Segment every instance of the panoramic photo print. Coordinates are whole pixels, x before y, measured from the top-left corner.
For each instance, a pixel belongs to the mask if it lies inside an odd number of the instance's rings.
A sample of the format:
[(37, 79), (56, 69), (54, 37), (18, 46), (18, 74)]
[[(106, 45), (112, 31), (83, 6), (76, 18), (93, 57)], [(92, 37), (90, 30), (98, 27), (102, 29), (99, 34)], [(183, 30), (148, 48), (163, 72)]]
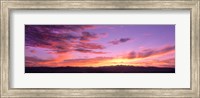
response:
[(25, 73), (175, 73), (175, 25), (137, 25), (132, 24), (128, 25), (25, 25)]

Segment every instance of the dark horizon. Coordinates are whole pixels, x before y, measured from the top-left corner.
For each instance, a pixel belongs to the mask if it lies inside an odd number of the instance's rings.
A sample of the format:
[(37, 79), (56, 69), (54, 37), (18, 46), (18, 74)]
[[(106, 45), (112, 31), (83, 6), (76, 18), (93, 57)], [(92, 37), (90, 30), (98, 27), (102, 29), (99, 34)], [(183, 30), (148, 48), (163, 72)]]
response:
[(25, 67), (25, 73), (175, 73), (175, 68), (165, 67), (155, 67), (151, 66), (153, 67), (137, 66), (128, 66), (120, 65), (116, 65), (114, 66), (109, 66), (93, 67), (73, 67), (69, 66), (63, 67)]

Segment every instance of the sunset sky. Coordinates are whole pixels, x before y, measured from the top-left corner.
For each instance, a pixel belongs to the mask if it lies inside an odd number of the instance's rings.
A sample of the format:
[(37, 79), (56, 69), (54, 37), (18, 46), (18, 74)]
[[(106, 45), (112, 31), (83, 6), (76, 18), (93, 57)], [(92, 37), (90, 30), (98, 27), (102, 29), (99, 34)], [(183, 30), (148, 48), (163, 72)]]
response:
[(80, 67), (88, 67), (111, 66), (121, 65), (130, 66), (145, 66), (162, 67), (166, 67), (175, 68), (175, 25), (25, 25), (25, 67), (63, 67), (67, 66)]

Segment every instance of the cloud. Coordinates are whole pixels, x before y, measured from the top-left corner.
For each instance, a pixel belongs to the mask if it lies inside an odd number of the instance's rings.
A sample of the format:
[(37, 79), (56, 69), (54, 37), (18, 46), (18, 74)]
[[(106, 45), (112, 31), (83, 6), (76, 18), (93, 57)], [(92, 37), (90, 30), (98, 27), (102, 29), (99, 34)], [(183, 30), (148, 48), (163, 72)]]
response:
[(95, 43), (82, 43), (81, 41), (81, 43), (76, 46), (76, 47), (80, 48), (91, 49), (104, 49), (106, 48), (102, 45)]
[(94, 40), (98, 40), (99, 38), (103, 38), (107, 36), (107, 33), (95, 33), (83, 31), (82, 33), (81, 31), (81, 36), (79, 38), (81, 43), (82, 42), (88, 42)]
[(37, 52), (34, 50), (30, 50), (30, 52), (34, 54), (35, 53)]
[(152, 60), (144, 61), (134, 62), (133, 65), (137, 65), (146, 66), (151, 66), (164, 67), (169, 67), (174, 68), (175, 66), (175, 58), (167, 58), (169, 59), (159, 60)]
[(122, 39), (115, 40), (108, 42), (114, 45), (118, 45), (118, 44), (127, 42), (128, 41), (132, 39), (129, 38), (120, 38)]
[(157, 55), (162, 55), (175, 50), (175, 46), (173, 45), (171, 46), (166, 46), (162, 48), (158, 49), (145, 49), (139, 52), (131, 51), (133, 52), (128, 53), (128, 55), (126, 55), (126, 58), (132, 59), (133, 58), (144, 58)]
[[(104, 46), (97, 43), (90, 43), (90, 41), (98, 39), (102, 37), (106, 33), (99, 33), (99, 34), (83, 31), (89, 28), (95, 28), (94, 26), (86, 25), (25, 25), (25, 45), (28, 46), (33, 47), (46, 48), (51, 50), (52, 52), (48, 52), (50, 53), (54, 52), (57, 53), (64, 53), (74, 51), (76, 51), (77, 48), (81, 48), (86, 50), (90, 49), (102, 49), (106, 48)], [(90, 53), (94, 53), (96, 52), (92, 52)]]
[(26, 56), (25, 59), (25, 64), (26, 68), (28, 65), (29, 67), (32, 66), (39, 65), (40, 62), (47, 62), (52, 60), (39, 59), (41, 58), (34, 57), (30, 57)]
[(67, 53), (61, 53), (63, 54), (58, 54), (57, 57), (52, 58), (48, 58), (44, 59), (44, 58), (33, 56), (25, 56), (25, 66), (28, 67), (34, 66), (34, 67), (49, 66), (47, 67), (55, 66), (59, 66), (60, 62), (64, 61), (63, 60), (71, 58), (71, 54)]
[(101, 65), (99, 66), (107, 66), (111, 65), (107, 62), (113, 59), (112, 57), (94, 57), (96, 58), (81, 59), (69, 59), (63, 60), (63, 61), (61, 65), (62, 66), (79, 66), (80, 67), (89, 66), (93, 67)]
[(35, 30), (35, 31), (44, 32), (57, 33), (58, 30), (59, 32), (58, 33), (74, 32), (81, 31), (85, 29), (92, 28), (94, 28), (94, 26), (90, 25), (25, 25), (25, 28), (28, 28), (25, 30), (31, 30), (28, 32)]
[[(72, 39), (76, 39), (78, 38), (70, 33), (52, 33), (51, 29), (53, 29), (53, 28), (48, 28), (46, 27), (51, 27), (51, 26), (41, 26), (35, 25), (37, 26), (33, 25), (29, 26), (29, 25), (27, 26), (26, 24), (25, 33), (25, 44), (26, 46), (37, 47), (52, 49), (54, 50), (61, 51), (65, 50), (65, 51), (70, 49), (71, 46), (70, 41)], [(60, 27), (56, 26), (55, 25), (56, 29), (55, 27), (54, 31)], [(66, 40), (67, 38), (68, 40), (68, 41)], [(55, 26), (52, 26), (53, 27)]]
[(86, 32), (82, 32), (82, 36), (80, 36), (80, 40), (83, 41), (89, 41), (93, 39), (97, 39), (98, 37), (98, 35), (94, 33)]
[(87, 49), (81, 48), (76, 49), (74, 50), (80, 52), (84, 53), (88, 53), (101, 54), (106, 54), (106, 52), (95, 51)]
[(128, 54), (129, 55), (125, 57), (129, 58), (136, 58), (137, 57), (137, 53), (134, 51), (133, 51)]
[[(84, 25), (33, 25), (25, 25), (25, 35), (26, 59), (26, 66), (33, 66), (31, 65), (38, 66), (59, 66), (60, 62), (61, 62), (65, 59), (71, 58), (71, 51), (75, 51), (83, 53), (99, 54), (103, 54), (107, 53), (99, 50), (105, 49), (105, 46), (102, 45), (97, 43), (91, 43), (90, 41), (99, 39), (103, 37), (107, 34), (105, 33), (98, 33), (98, 34), (84, 31), (90, 28), (95, 28), (94, 26)], [(47, 58), (52, 60), (45, 60), (45, 58), (47, 59)]]
[[(91, 67), (100, 66), (110, 66), (114, 64), (115, 65), (116, 65), (119, 63), (115, 64), (114, 61), (118, 60), (118, 58), (108, 57), (95, 57), (95, 58), (79, 59), (67, 59), (63, 60), (63, 61), (60, 66), (77, 66), (81, 67), (86, 66), (93, 66)], [(174, 68), (175, 66), (175, 58), (166, 58), (168, 59), (158, 60), (154, 59), (149, 60), (135, 61), (131, 62), (131, 60), (126, 62), (126, 65), (139, 66), (147, 66), (162, 67), (169, 67)]]
[(25, 46), (25, 56), (30, 57), (34, 57), (40, 59), (51, 59), (55, 57), (55, 56), (48, 53), (49, 51), (49, 49), (44, 48), (40, 48), (36, 47), (38, 48), (27, 46)]
[(111, 57), (97, 57), (93, 58), (81, 59), (74, 59), (66, 58), (65, 54), (60, 56), (58, 58), (54, 59), (45, 60), (37, 58), (38, 57), (27, 57), (26, 55), (25, 62), (26, 60), (25, 65), (27, 67), (33, 67), (31, 66), (38, 67), (43, 67), (41, 66), (45, 67), (43, 66), (50, 67), (55, 67), (70, 66), (89, 66), (93, 67), (97, 66), (102, 65), (102, 64), (106, 66), (106, 65), (109, 66), (109, 63), (107, 61), (114, 59)]

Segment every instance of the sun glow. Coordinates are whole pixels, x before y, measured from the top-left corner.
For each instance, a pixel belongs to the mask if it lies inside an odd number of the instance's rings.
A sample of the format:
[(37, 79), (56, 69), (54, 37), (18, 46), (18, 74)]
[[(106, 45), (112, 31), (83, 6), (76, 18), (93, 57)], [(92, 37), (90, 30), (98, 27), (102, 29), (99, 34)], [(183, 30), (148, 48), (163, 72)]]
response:
[(113, 65), (127, 65), (129, 61), (130, 63), (131, 60), (123, 58), (115, 58), (117, 59), (113, 59), (110, 61), (112, 64)]

